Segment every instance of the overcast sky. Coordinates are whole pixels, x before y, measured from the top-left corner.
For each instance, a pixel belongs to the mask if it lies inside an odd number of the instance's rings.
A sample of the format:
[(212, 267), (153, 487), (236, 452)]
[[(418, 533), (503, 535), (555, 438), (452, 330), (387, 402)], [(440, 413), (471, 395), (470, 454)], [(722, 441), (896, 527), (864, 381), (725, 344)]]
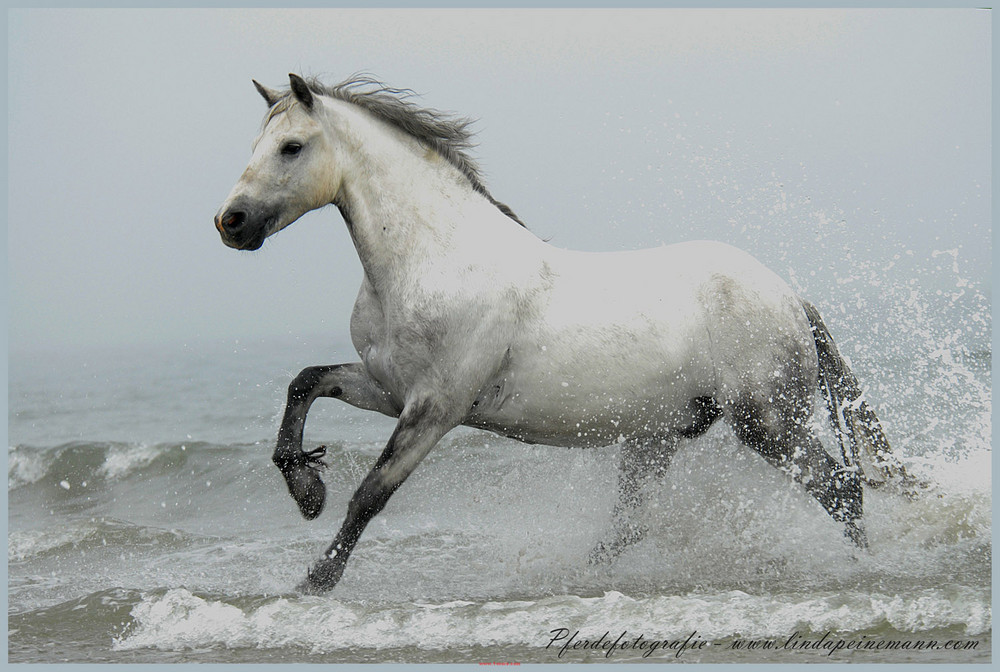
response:
[(990, 195), (990, 12), (973, 10), (639, 10), (11, 10), (9, 16), (9, 256), (11, 349), (118, 343), (228, 341), (309, 333), (343, 340), (362, 272), (343, 223), (334, 207), (313, 213), (269, 240), (258, 253), (241, 253), (222, 246), (211, 218), (242, 171), (266, 107), (249, 80), (286, 87), (288, 71), (320, 76), (333, 83), (361, 70), (421, 94), (423, 105), (479, 118), (477, 155), (495, 197), (509, 204), (534, 232), (558, 246), (594, 250), (631, 249), (695, 238), (724, 239), (755, 254), (822, 307), (918, 282), (924, 293), (969, 286), (988, 296), (991, 266)]

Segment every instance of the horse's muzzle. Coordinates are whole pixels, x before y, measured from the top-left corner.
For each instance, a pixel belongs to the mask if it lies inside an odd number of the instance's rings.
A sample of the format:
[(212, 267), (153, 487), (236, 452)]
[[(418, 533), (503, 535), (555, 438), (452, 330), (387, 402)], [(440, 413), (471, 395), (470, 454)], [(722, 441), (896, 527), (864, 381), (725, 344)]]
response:
[(223, 243), (232, 248), (243, 250), (255, 250), (261, 247), (266, 237), (266, 226), (256, 225), (246, 210), (232, 208), (216, 215), (214, 223), (222, 238)]

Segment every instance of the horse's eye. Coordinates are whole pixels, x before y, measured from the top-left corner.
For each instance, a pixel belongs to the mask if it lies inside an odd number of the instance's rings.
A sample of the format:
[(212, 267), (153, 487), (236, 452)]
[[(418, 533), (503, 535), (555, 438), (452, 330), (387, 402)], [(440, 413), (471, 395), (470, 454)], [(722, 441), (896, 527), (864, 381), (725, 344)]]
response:
[(292, 156), (296, 155), (300, 152), (302, 148), (302, 144), (294, 142), (289, 142), (282, 146), (281, 150), (281, 154), (287, 156)]

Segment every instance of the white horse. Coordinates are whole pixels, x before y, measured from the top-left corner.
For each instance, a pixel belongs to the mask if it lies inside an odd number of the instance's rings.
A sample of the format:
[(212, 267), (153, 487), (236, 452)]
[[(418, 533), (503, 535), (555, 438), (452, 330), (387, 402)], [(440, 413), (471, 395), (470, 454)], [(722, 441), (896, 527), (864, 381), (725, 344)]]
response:
[[(357, 78), (332, 87), (291, 74), (289, 91), (277, 92), (254, 82), (270, 108), (246, 169), (214, 219), (225, 245), (250, 251), (307, 212), (334, 203), (344, 218), (365, 272), (351, 320), (351, 335), (361, 362), (307, 368), (292, 381), (273, 457), (303, 515), (311, 520), (320, 514), (326, 495), (319, 473), (325, 449), (302, 451), (305, 416), (316, 397), (331, 397), (399, 419), (387, 445), (351, 499), (344, 524), (301, 588), (318, 592), (335, 586), (364, 528), (440, 439), (457, 425), (470, 425), (527, 442), (564, 446), (622, 445), (622, 466), (614, 527), (591, 557), (606, 561), (642, 535), (629, 517), (640, 502), (643, 479), (666, 469), (680, 438), (697, 436), (722, 416), (742, 442), (802, 483), (859, 547), (867, 544), (862, 525), (862, 481), (878, 483), (903, 472), (815, 308), (751, 256), (719, 242), (692, 242), (624, 253), (583, 253), (555, 248), (530, 233), (507, 206), (491, 198), (468, 154), (468, 122), (415, 106), (407, 91), (389, 89), (371, 79)], [(830, 457), (808, 427), (815, 391), (822, 388), (841, 444), (844, 465)]]

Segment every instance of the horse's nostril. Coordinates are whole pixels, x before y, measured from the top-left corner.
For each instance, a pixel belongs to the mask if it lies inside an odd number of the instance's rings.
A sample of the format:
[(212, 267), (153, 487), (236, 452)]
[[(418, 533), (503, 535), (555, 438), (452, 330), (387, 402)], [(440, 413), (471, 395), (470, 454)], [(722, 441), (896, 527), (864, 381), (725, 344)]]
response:
[(232, 211), (223, 215), (220, 221), (222, 227), (231, 231), (241, 228), (247, 222), (247, 213), (243, 211)]

